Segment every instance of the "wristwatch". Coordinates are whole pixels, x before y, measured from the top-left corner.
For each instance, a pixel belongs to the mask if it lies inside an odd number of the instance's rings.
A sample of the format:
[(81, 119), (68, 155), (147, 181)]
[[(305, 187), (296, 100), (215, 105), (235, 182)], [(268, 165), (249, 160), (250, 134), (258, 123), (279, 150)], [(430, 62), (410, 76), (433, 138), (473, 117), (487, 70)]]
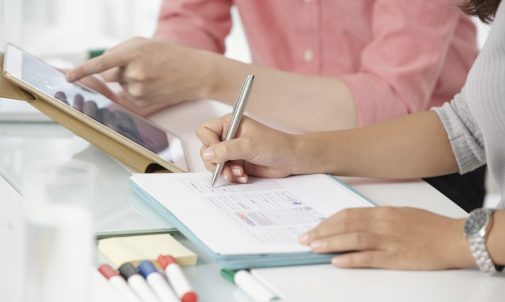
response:
[(480, 208), (472, 211), (466, 220), (464, 226), (464, 231), (472, 254), (480, 271), (492, 274), (497, 272), (497, 268), (490, 257), (486, 245), (486, 238), (492, 226), (494, 209)]

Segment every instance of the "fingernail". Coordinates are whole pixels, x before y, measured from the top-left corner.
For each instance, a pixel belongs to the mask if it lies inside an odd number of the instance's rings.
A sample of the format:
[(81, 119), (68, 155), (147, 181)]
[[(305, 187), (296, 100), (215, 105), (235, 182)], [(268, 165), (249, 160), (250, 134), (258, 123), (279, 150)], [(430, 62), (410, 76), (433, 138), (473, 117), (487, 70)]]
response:
[(305, 234), (300, 235), (298, 241), (299, 239), (299, 243), (304, 245), (308, 245), (309, 241), (309, 236), (306, 232)]
[(310, 248), (313, 250), (321, 248), (323, 246), (323, 242), (321, 241), (314, 241), (310, 243)]
[(237, 180), (241, 183), (247, 183), (247, 176), (240, 176), (242, 177), (238, 177)]
[(233, 175), (237, 176), (241, 176), (242, 174), (242, 170), (240, 168), (236, 167), (232, 168), (232, 171)]
[(341, 267), (341, 266), (345, 266), (347, 261), (346, 261), (345, 257), (341, 256), (337, 256), (332, 258), (331, 262), (333, 265)]
[(70, 72), (68, 73), (67, 74), (67, 79), (68, 81), (72, 81), (74, 79), (75, 75), (75, 74), (74, 72)]
[(203, 158), (206, 160), (212, 160), (214, 157), (214, 152), (213, 148), (206, 148), (208, 149), (204, 150), (203, 154)]

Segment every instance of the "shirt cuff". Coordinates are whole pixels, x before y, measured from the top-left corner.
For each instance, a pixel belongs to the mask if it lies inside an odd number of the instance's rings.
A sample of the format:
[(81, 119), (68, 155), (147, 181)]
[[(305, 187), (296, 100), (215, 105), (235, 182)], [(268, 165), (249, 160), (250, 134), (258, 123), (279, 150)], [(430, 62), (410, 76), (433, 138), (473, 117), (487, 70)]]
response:
[(461, 119), (453, 108), (451, 103), (447, 103), (440, 107), (432, 108), (432, 109), (439, 117), (446, 132), (451, 145), (451, 148), (455, 156), (460, 174), (464, 174), (474, 170), (484, 164), (486, 160), (484, 150), (476, 141), (472, 139), (472, 135), (467, 131), (465, 126), (461, 121)]

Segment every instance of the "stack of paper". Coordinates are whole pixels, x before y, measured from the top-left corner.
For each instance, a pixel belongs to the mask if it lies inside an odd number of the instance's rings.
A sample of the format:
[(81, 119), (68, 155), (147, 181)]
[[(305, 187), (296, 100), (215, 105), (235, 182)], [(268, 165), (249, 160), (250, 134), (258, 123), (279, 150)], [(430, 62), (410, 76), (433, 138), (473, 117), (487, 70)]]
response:
[(156, 260), (159, 255), (170, 255), (174, 257), (179, 265), (194, 265), (197, 261), (197, 255), (174, 239), (170, 234), (159, 234), (157, 235), (148, 235), (132, 236), (108, 238), (99, 240), (98, 247), (100, 252), (110, 260), (117, 266), (121, 265), (128, 262), (136, 265), (144, 260)]

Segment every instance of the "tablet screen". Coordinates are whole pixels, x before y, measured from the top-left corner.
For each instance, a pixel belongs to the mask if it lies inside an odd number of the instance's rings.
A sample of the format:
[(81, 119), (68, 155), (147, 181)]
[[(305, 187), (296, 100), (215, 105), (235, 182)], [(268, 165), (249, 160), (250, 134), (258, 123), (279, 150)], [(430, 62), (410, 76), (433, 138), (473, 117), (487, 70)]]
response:
[[(174, 154), (180, 153), (179, 150), (173, 153), (170, 151), (170, 140), (177, 139), (169, 136), (167, 132), (158, 128), (146, 120), (137, 115), (130, 112), (115, 103), (106, 97), (79, 84), (67, 82), (63, 73), (38, 59), (24, 52), (23, 51), (22, 58), (21, 79), (39, 90), (46, 95), (54, 97), (63, 103), (81, 112), (99, 122), (103, 125), (124, 136), (156, 154), (167, 161), (174, 163)], [(178, 147), (182, 148), (179, 141)], [(175, 162), (180, 162), (178, 158)]]

